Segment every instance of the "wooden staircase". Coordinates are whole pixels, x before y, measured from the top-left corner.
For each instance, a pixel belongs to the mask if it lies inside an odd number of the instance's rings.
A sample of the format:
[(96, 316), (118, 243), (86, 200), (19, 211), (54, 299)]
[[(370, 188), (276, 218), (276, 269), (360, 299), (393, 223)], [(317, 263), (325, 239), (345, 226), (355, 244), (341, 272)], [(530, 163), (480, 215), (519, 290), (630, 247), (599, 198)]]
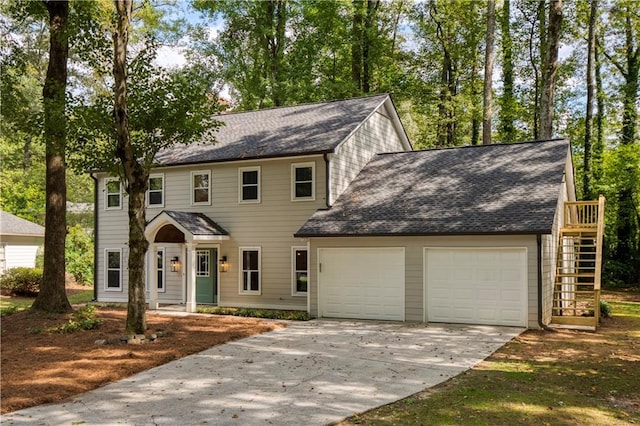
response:
[(557, 254), (556, 273), (554, 287), (551, 326), (568, 328), (594, 330), (598, 327), (600, 310), (599, 305), (601, 281), (603, 235), (604, 229), (604, 197), (600, 196), (598, 201), (566, 202), (564, 209), (564, 224), (560, 231)]

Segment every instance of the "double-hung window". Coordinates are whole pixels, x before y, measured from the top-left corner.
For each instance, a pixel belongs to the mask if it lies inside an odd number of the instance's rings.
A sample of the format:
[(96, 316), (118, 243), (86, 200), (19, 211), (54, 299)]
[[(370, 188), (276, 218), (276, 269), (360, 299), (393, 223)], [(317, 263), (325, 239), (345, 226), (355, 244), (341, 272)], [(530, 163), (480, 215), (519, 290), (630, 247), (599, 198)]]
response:
[(191, 174), (191, 201), (193, 205), (211, 205), (211, 176), (210, 171), (193, 171)]
[(115, 178), (110, 178), (105, 180), (105, 209), (121, 209), (122, 203), (121, 187), (121, 183), (119, 179)]
[(292, 177), (291, 200), (296, 201), (315, 200), (315, 163), (310, 162), (308, 163), (296, 163), (292, 164)]
[(105, 286), (106, 290), (122, 290), (122, 249), (105, 249)]
[(152, 174), (149, 178), (149, 187), (147, 193), (148, 207), (164, 207), (164, 174)]
[(239, 168), (239, 180), (240, 184), (239, 191), (239, 203), (260, 203), (260, 169), (259, 165), (254, 167), (245, 167)]
[(158, 248), (156, 252), (157, 272), (157, 287), (159, 291), (165, 291), (165, 248)]
[(261, 257), (260, 248), (256, 247), (240, 247), (240, 262), (241, 266), (240, 285), (240, 293), (251, 294), (260, 294), (261, 288)]
[(306, 247), (293, 247), (292, 250), (292, 295), (306, 295), (308, 290), (308, 252)]

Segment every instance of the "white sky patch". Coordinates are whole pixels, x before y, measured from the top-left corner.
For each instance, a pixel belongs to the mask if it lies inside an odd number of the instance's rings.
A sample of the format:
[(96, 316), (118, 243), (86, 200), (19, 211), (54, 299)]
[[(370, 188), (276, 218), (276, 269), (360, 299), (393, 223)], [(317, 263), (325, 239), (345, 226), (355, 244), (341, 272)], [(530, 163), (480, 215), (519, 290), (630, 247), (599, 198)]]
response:
[(187, 61), (185, 56), (183, 52), (184, 48), (181, 46), (162, 46), (158, 51), (157, 56), (155, 60), (155, 64), (161, 67), (170, 69), (171, 68), (180, 68), (186, 65)]

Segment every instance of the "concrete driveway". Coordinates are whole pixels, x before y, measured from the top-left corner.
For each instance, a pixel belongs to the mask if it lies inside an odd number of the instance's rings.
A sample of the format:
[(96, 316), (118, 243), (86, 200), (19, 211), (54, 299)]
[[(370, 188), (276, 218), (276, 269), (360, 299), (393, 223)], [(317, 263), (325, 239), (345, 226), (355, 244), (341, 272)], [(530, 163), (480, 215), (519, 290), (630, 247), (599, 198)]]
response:
[(392, 402), (442, 382), (474, 366), (524, 330), (505, 327), (432, 324), (405, 324), (357, 321), (314, 320), (307, 322), (289, 322), (287, 328), (214, 347), (197, 354), (174, 361), (61, 403), (21, 410), (1, 417), (1, 424), (94, 425), (121, 424), (150, 425), (162, 424), (189, 425), (203, 424), (224, 425), (321, 425), (337, 421), (358, 412)]

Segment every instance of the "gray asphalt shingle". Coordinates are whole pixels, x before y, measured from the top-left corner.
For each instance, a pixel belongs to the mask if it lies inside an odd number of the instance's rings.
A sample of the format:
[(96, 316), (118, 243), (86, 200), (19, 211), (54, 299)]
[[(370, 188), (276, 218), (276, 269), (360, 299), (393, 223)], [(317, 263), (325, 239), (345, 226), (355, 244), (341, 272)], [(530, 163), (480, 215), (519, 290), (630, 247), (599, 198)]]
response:
[(0, 210), (0, 235), (14, 235), (37, 236), (44, 236), (45, 228), (39, 225), (6, 212)]
[(221, 227), (214, 221), (202, 213), (182, 212), (165, 210), (164, 213), (165, 213), (193, 235), (222, 236), (229, 235), (228, 232)]
[(343, 100), (220, 115), (213, 118), (225, 123), (218, 131), (206, 134), (202, 140), (188, 145), (179, 145), (163, 151), (156, 156), (156, 160), (162, 165), (172, 165), (298, 155), (331, 152), (388, 98), (387, 94)]
[(547, 141), (441, 149), (377, 155), (361, 172), (330, 209), (317, 211), (295, 234), (300, 237), (319, 236), (485, 234), (550, 233), (562, 181), (569, 144), (567, 140)]

